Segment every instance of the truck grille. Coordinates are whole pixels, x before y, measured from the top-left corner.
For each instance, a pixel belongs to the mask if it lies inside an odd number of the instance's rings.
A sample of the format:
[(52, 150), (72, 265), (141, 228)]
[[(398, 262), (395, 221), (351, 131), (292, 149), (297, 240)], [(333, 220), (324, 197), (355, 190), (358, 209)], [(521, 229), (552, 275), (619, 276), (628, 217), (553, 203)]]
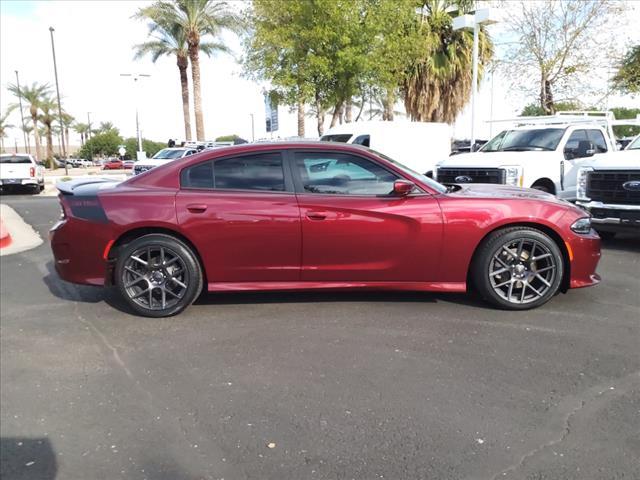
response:
[(136, 165), (135, 167), (134, 165), (134, 175), (137, 175), (149, 170), (153, 168), (152, 166), (140, 166)]
[(459, 168), (439, 168), (437, 171), (437, 180), (442, 183), (477, 183), (502, 184), (505, 182), (504, 175), (504, 170), (499, 168), (487, 169)]
[(640, 170), (616, 171), (597, 170), (588, 173), (587, 188), (587, 197), (594, 201), (598, 201), (603, 203), (631, 205), (640, 205), (640, 190), (627, 190), (622, 186), (627, 182), (634, 181), (640, 181)]

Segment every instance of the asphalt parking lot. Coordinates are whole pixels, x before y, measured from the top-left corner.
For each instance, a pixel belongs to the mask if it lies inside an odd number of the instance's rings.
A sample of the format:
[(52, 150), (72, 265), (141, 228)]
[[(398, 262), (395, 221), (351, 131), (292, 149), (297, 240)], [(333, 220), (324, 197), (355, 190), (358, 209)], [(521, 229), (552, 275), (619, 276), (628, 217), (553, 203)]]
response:
[(1, 200), (12, 207), (46, 239), (41, 247), (0, 259), (1, 336), (0, 391), (1, 478), (8, 479), (377, 479), (640, 479), (640, 238), (628, 236), (604, 244), (601, 266), (602, 285), (561, 295), (539, 310), (517, 313), (492, 310), (470, 296), (412, 293), (207, 294), (182, 315), (167, 319), (143, 319), (128, 314), (113, 291), (67, 284), (55, 275), (46, 233), (60, 214), (56, 198), (3, 195)]

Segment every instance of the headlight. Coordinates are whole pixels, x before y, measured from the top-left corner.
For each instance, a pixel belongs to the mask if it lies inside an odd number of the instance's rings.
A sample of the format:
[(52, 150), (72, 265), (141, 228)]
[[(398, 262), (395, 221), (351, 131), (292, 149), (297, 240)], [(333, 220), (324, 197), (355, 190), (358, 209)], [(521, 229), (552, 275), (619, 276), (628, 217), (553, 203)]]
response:
[(505, 173), (505, 184), (507, 185), (518, 186), (523, 187), (523, 168), (516, 166), (502, 166), (500, 167)]
[(589, 172), (593, 171), (593, 168), (589, 167), (581, 167), (578, 171), (576, 183), (577, 188), (576, 195), (578, 200), (586, 201), (590, 200), (587, 196), (587, 186), (588, 176)]
[(591, 220), (589, 217), (585, 217), (579, 219), (572, 224), (570, 228), (574, 232), (580, 234), (586, 234), (590, 233), (591, 229)]

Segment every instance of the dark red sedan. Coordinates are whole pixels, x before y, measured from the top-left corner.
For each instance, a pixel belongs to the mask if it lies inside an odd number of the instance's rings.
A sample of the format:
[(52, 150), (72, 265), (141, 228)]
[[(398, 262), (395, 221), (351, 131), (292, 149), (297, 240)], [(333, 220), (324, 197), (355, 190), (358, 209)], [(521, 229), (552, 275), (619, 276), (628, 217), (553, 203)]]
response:
[(584, 211), (541, 191), (511, 187), (472, 184), (446, 187), (364, 147), (322, 142), (243, 145), (208, 151), (151, 170), (120, 183), (98, 180), (66, 182), (59, 187), (64, 217), (50, 231), (57, 272), (67, 281), (95, 285), (116, 285), (128, 304), (139, 314), (157, 317), (176, 314), (192, 303), (203, 289), (211, 291), (327, 289), (377, 289), (463, 292), (472, 287), (496, 307), (520, 310), (541, 306), (559, 291), (593, 285), (600, 281), (595, 271), (600, 257), (600, 241)]

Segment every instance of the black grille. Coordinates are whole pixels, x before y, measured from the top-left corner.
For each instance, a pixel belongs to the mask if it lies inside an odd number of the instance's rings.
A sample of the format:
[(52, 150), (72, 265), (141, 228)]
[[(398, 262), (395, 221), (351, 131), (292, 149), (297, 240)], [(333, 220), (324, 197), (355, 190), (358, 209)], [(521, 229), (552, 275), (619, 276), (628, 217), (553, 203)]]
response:
[[(437, 171), (437, 180), (442, 183), (479, 183), (500, 184), (504, 184), (504, 170), (496, 168), (492, 169), (455, 168), (439, 168)], [(463, 180), (458, 177), (466, 177), (472, 180)]]
[(599, 170), (588, 173), (587, 188), (587, 197), (594, 201), (612, 204), (640, 205), (640, 191), (636, 191), (626, 190), (623, 186), (624, 183), (634, 180), (640, 182), (640, 170), (620, 171), (607, 171)]
[(140, 174), (153, 168), (152, 166), (135, 166), (134, 169), (134, 175)]

